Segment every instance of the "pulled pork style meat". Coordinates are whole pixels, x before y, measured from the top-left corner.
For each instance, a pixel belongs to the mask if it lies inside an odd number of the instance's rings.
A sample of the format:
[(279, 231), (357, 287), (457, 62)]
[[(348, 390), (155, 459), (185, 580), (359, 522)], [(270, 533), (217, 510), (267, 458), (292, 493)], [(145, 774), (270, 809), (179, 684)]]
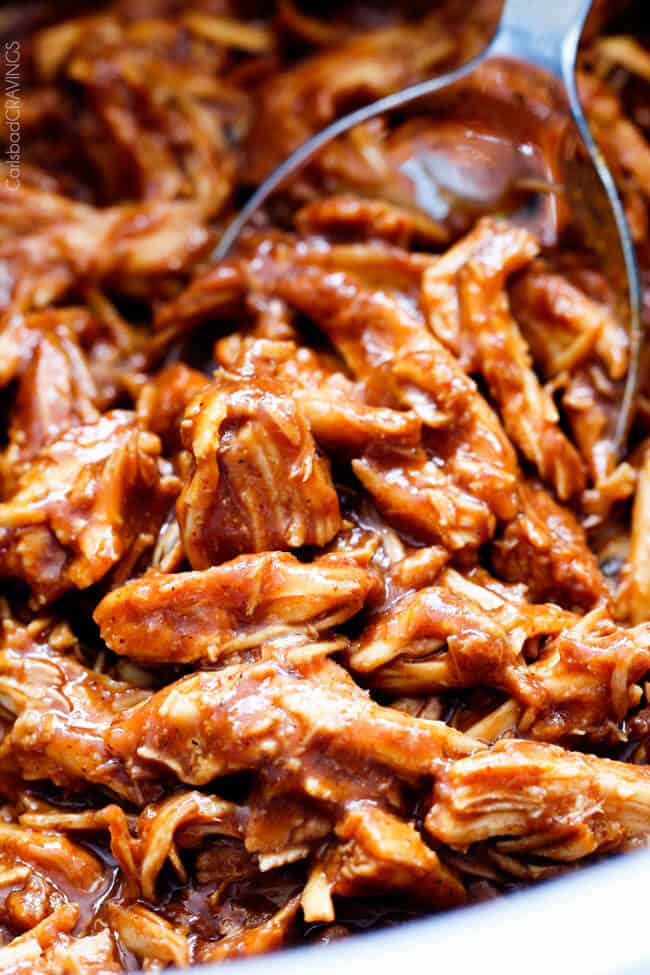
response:
[(73, 587), (83, 589), (98, 581), (124, 558), (134, 564), (153, 542), (162, 520), (178, 491), (178, 481), (167, 462), (161, 458), (160, 440), (153, 434), (139, 429), (132, 411), (112, 411), (91, 422), (73, 426), (35, 456), (30, 466), (19, 477), (15, 490), (0, 505), (0, 575), (21, 578), (31, 587), (34, 601), (47, 602)]
[[(419, 211), (411, 176), (421, 154), (474, 145), (460, 102), (361, 126), (332, 143), (271, 201), (223, 262), (211, 260), (210, 247), (257, 181), (308, 135), (355, 106), (458, 64), (480, 50), (494, 29), (499, 3), (445, 0), (424, 17), (410, 3), (335, 5), (326, 18), (291, 0), (261, 6), (218, 0), (113, 2), (64, 21), (43, 5), (45, 25), (21, 39), (21, 171), (12, 167), (10, 113), (0, 113), (4, 158), (0, 196), (0, 971), (18, 975), (88, 975), (179, 968), (259, 954), (307, 940), (327, 941), (407, 916), (456, 907), (649, 840), (650, 570), (650, 387), (643, 378), (627, 456), (617, 457), (612, 439), (631, 352), (612, 282), (574, 234), (559, 175), (559, 117), (525, 141), (549, 178), (536, 185), (538, 213), (560, 212), (553, 235), (541, 221), (534, 232), (500, 205), (468, 209), (442, 197), (439, 218)], [(581, 47), (578, 82), (593, 129), (616, 177), (633, 233), (650, 309), (650, 55), (641, 38), (606, 33), (616, 4), (601, 3)], [(500, 128), (497, 141), (508, 154), (520, 136)], [(488, 94), (510, 82), (485, 75)]]
[(308, 639), (343, 623), (361, 610), (368, 595), (377, 583), (371, 572), (361, 567), (322, 560), (305, 564), (286, 553), (265, 553), (243, 556), (203, 571), (167, 574), (151, 572), (116, 589), (102, 600), (94, 615), (107, 646), (116, 652), (143, 661), (178, 663), (205, 660), (214, 663), (232, 653), (259, 647), (271, 639), (303, 632)]
[(241, 553), (280, 549), (295, 549), (307, 545), (323, 546), (333, 538), (340, 526), (338, 498), (330, 474), (328, 463), (318, 452), (304, 414), (279, 383), (239, 377), (220, 371), (211, 384), (188, 406), (181, 427), (182, 444), (192, 453), (193, 467), (179, 498), (177, 513), (185, 551), (193, 568), (202, 569)]

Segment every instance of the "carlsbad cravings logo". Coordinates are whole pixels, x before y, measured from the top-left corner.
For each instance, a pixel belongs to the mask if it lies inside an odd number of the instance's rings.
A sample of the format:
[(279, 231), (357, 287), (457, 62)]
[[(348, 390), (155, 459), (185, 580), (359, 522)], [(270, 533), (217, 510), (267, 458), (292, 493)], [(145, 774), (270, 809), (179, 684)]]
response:
[(5, 122), (6, 144), (5, 154), (7, 163), (5, 185), (8, 189), (18, 189), (20, 185), (21, 157), (21, 79), (20, 72), (21, 50), (19, 41), (16, 40), (4, 43), (4, 62), (5, 66), (4, 77)]

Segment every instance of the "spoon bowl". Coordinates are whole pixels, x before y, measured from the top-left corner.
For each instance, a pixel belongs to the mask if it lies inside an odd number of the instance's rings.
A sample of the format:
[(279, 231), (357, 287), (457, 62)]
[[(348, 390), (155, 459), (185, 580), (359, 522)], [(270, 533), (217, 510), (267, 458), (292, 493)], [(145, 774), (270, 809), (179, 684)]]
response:
[[(459, 209), (470, 217), (496, 210), (529, 227), (546, 246), (552, 246), (569, 221), (582, 246), (593, 254), (617, 297), (617, 314), (627, 329), (630, 350), (629, 365), (622, 391), (613, 443), (616, 454), (623, 453), (633, 419), (638, 384), (641, 337), (641, 293), (634, 247), (625, 214), (611, 173), (592, 136), (580, 104), (575, 79), (575, 65), (579, 40), (592, 0), (546, 0), (543, 4), (524, 0), (505, 0), (500, 22), (490, 43), (478, 56), (453, 71), (409, 87), (341, 117), (297, 148), (256, 190), (223, 235), (212, 256), (217, 260), (227, 256), (251, 219), (278, 189), (307, 164), (329, 143), (351, 129), (381, 115), (427, 110), (443, 121), (436, 140), (420, 144), (403, 159), (399, 168), (402, 182), (396, 202), (417, 207), (438, 221)], [(444, 138), (445, 126), (457, 127), (461, 119), (464, 138)]]

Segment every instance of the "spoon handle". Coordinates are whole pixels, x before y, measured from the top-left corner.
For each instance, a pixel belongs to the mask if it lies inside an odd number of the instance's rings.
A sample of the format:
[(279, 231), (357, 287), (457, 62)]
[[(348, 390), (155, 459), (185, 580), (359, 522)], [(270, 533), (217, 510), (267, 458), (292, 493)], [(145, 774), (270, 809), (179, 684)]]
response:
[(592, 0), (505, 0), (501, 18), (490, 47), (490, 54), (514, 56), (519, 60), (528, 62), (545, 69), (562, 80), (573, 71), (579, 39), (588, 13), (592, 5)]

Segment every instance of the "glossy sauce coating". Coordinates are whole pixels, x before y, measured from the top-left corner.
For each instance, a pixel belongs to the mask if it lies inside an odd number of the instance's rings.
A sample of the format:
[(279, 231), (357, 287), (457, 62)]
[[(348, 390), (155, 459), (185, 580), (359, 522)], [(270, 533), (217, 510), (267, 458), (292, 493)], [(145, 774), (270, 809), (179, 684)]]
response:
[[(0, 788), (0, 971), (20, 975), (94, 975), (189, 966), (264, 953), (304, 941), (324, 943), (373, 927), (486, 899), (647, 840), (650, 834), (649, 701), (650, 387), (641, 389), (628, 457), (619, 463), (611, 438), (630, 351), (610, 284), (575, 235), (560, 183), (565, 119), (543, 90), (531, 89), (532, 124), (518, 110), (508, 71), (485, 74), (480, 86), (411, 116), (377, 120), (332, 143), (263, 213), (226, 262), (211, 264), (209, 250), (242, 199), (296, 144), (350, 108), (460, 63), (481, 49), (496, 22), (498, 2), (446, 0), (426, 15), (414, 4), (239, 4), (233, 0), (117, 0), (98, 12), (49, 12), (22, 37), (21, 176), (0, 179)], [(646, 280), (650, 283), (650, 53), (629, 4), (596, 3), (583, 41), (578, 82), (591, 124), (618, 182)], [(423, 177), (438, 179), (434, 208), (418, 209)]]

